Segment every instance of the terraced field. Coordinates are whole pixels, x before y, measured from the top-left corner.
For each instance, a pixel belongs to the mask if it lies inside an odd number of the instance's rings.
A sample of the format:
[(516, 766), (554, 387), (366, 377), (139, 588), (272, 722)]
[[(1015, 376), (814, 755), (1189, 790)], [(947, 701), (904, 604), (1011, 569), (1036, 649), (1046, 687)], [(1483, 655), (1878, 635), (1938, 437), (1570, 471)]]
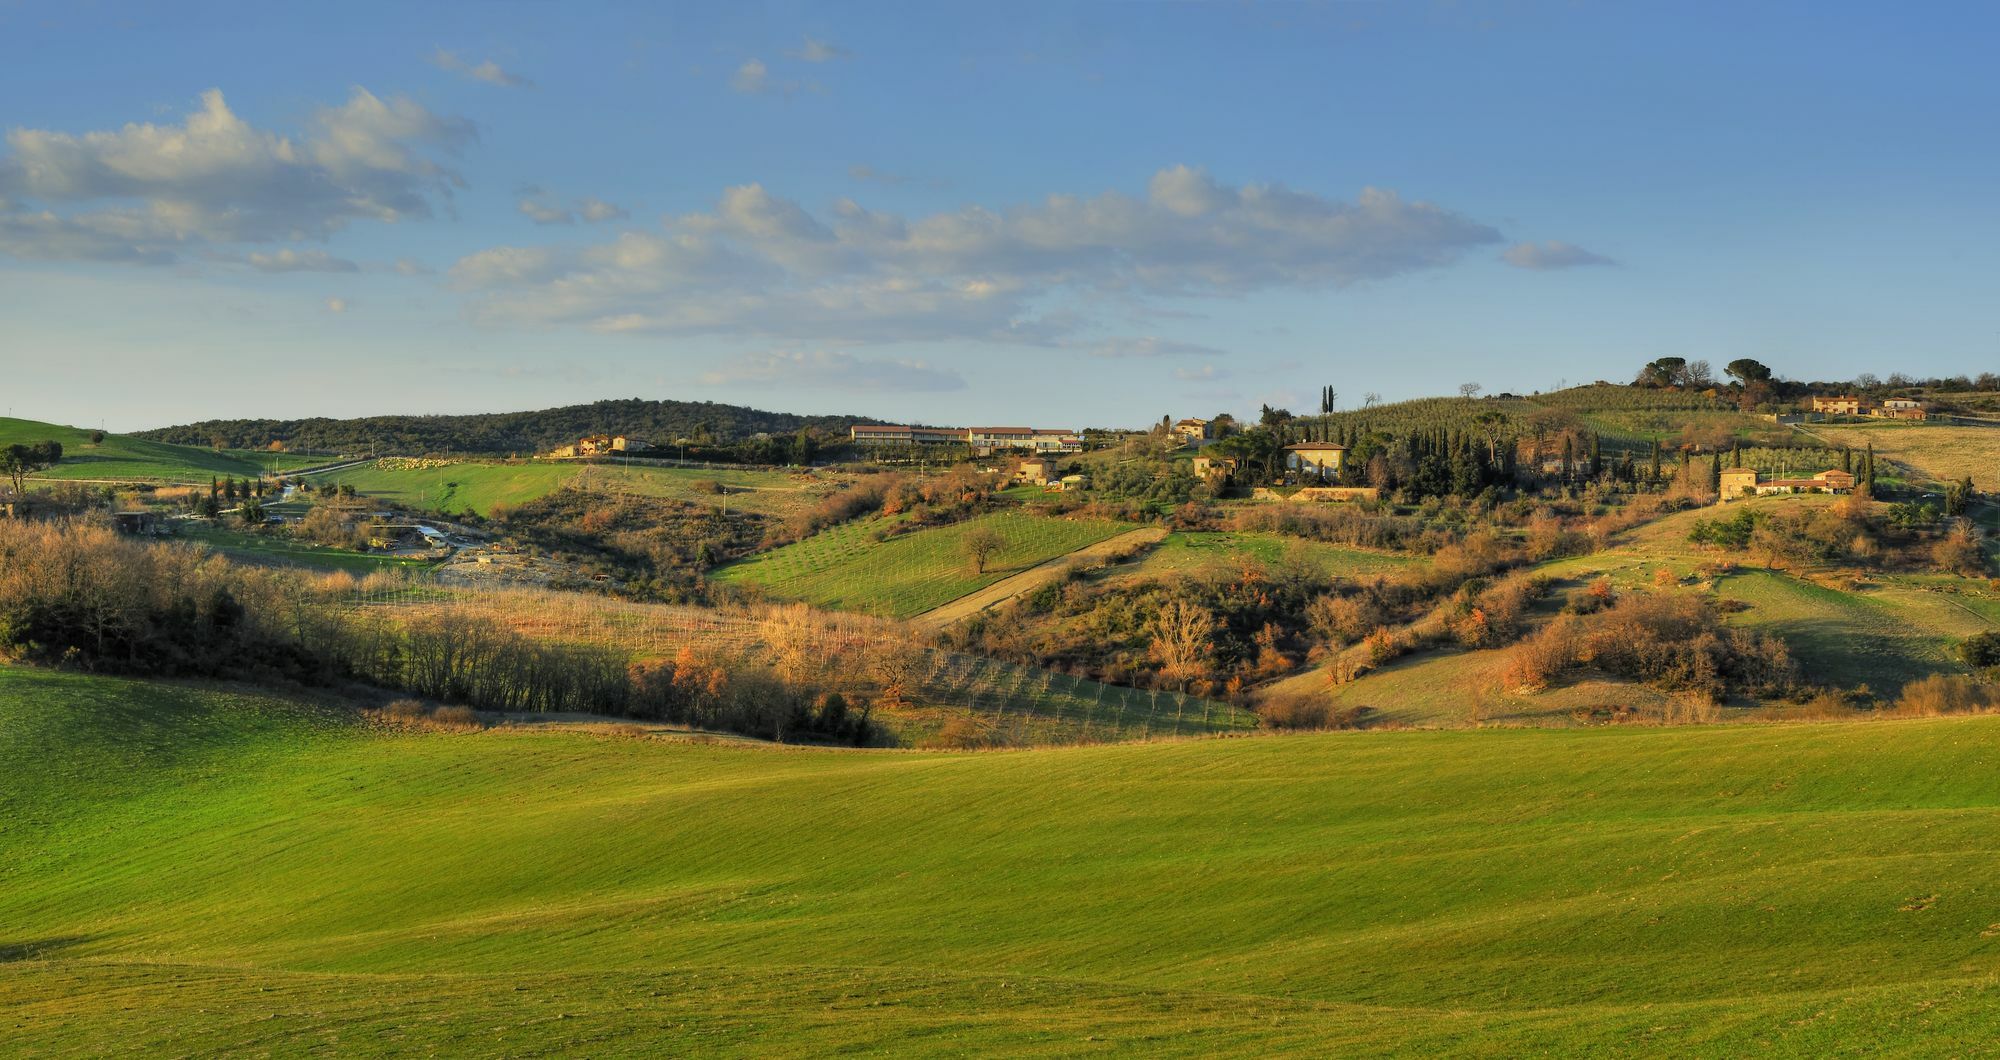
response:
[(36, 1055), (151, 1053), (813, 1054), (848, 1052), (1264, 1054), (1981, 1054), (2000, 1033), (2000, 860), (2000, 718), (1703, 728), (1360, 733), (960, 754), (796, 750), (523, 730), (431, 735), (369, 728), (337, 709), (240, 694), (0, 668), (0, 925), (0, 1011), (9, 1050)]
[[(741, 510), (781, 514), (808, 507), (836, 486), (833, 479), (813, 480), (783, 472), (746, 469), (705, 469), (555, 461), (509, 462), (460, 461), (434, 466), (426, 462), (391, 459), (325, 476), (320, 485), (352, 485), (362, 494), (428, 511), (487, 514), (497, 505), (518, 505), (568, 486), (726, 506)], [(718, 495), (710, 484), (719, 484), (727, 491)]]
[[(908, 618), (949, 602), (1027, 568), (1133, 529), (1132, 524), (1109, 520), (1051, 518), (1003, 510), (947, 526), (925, 529), (880, 540), (875, 535), (889, 524), (880, 518), (843, 524), (806, 539), (720, 569), (715, 575), (720, 581), (755, 586), (778, 598), (801, 600), (821, 607)], [(1005, 546), (989, 560), (981, 574), (963, 552), (967, 534), (988, 530), (1002, 537)]]
[(58, 465), (36, 476), (41, 480), (128, 480), (136, 482), (207, 483), (216, 476), (251, 477), (323, 463), (329, 458), (298, 455), (215, 450), (150, 441), (119, 435), (107, 435), (102, 442), (91, 442), (89, 430), (20, 419), (0, 418), (0, 446), (54, 440), (64, 445), (64, 457)]

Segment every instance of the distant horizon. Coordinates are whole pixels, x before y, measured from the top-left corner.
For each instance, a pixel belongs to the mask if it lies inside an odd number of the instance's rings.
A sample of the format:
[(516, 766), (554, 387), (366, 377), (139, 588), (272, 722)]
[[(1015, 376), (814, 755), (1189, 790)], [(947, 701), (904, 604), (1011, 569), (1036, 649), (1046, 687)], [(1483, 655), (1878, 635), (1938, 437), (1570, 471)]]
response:
[[(329, 415), (289, 415), (264, 413), (190, 416), (165, 422), (133, 426), (69, 421), (20, 409), (0, 409), (7, 418), (55, 424), (84, 430), (101, 429), (116, 434), (133, 434), (201, 423), (246, 420), (300, 421), (318, 419), (337, 421), (392, 417), (443, 417), (529, 414), (615, 401), (706, 403), (802, 417), (845, 418), (874, 423), (959, 428), (998, 425), (1074, 430), (1142, 430), (1159, 422), (1157, 417), (1129, 422), (1068, 422), (979, 417), (979, 422), (940, 419), (875, 417), (855, 410), (788, 407), (699, 398), (628, 396), (607, 396), (535, 406), (416, 412), (368, 411)], [(1629, 380), (1596, 379), (1566, 382), (1562, 387), (1482, 389), (1477, 398), (1529, 397), (1594, 385), (1631, 385)], [(1863, 386), (1861, 378), (1875, 373), (1859, 373), (1851, 379), (1800, 379), (1776, 371), (1773, 378), (1797, 386)], [(1254, 421), (1255, 409), (1243, 414), (1233, 410), (1189, 408), (1161, 410), (1171, 418), (1210, 418), (1220, 413)], [(1970, 383), (1979, 373), (1936, 374), (1900, 372), (1915, 384), (1944, 380), (1964, 374)], [(1456, 398), (1456, 393), (1435, 392), (1383, 398), (1376, 404), (1387, 405), (1430, 398)], [(1359, 401), (1349, 403), (1343, 397), (1334, 413), (1364, 411)], [(1317, 416), (1317, 408), (1274, 406), (1286, 409), (1296, 416)], [(1887, 376), (1881, 376), (1871, 386), (1892, 386)], [(1718, 389), (1728, 389), (1728, 381), (1718, 381)]]

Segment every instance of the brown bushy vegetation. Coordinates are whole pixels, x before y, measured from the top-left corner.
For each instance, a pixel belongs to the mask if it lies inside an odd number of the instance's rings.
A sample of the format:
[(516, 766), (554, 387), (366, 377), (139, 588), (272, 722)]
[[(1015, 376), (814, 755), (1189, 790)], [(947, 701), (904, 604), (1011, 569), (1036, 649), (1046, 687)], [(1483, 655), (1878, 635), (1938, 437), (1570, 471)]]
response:
[(1535, 692), (1576, 671), (1591, 668), (1675, 691), (1721, 697), (1733, 691), (1772, 695), (1790, 692), (1798, 681), (1797, 670), (1782, 640), (1725, 626), (1712, 602), (1694, 593), (1676, 592), (1627, 595), (1594, 614), (1562, 614), (1513, 649), (1504, 680), (1509, 689)]
[(1894, 707), (1896, 714), (1907, 716), (1934, 716), (1968, 713), (1982, 713), (2000, 709), (2000, 686), (1981, 682), (1967, 676), (1939, 674), (1908, 683), (1902, 689)]
[[(1170, 579), (1092, 581), (1081, 570), (1075, 577), (1046, 585), (992, 616), (980, 616), (947, 633), (952, 646), (1025, 663), (1053, 666), (1109, 683), (1245, 698), (1243, 691), (1362, 641), (1371, 667), (1426, 644), (1454, 638), (1487, 647), (1518, 635), (1524, 609), (1541, 588), (1490, 585), (1482, 580), (1525, 561), (1519, 545), (1486, 532), (1439, 542), (1429, 563), (1397, 574), (1361, 579), (1331, 578), (1314, 564), (1281, 561), (1269, 565), (1247, 556), (1235, 568)], [(1403, 628), (1422, 621), (1422, 630)]]
[(757, 514), (668, 499), (566, 488), (507, 509), (501, 524), (509, 536), (531, 548), (553, 555), (584, 575), (634, 599), (674, 602), (707, 600), (711, 588), (702, 575), (708, 568), (750, 552), (765, 535), (765, 518)]
[[(0, 520), (0, 653), (32, 662), (116, 673), (329, 683), (356, 679), (446, 705), (500, 711), (626, 714), (702, 724), (775, 739), (810, 738), (866, 743), (880, 738), (864, 711), (850, 712), (844, 699), (816, 688), (817, 670), (796, 681), (735, 660), (678, 659), (634, 667), (620, 648), (534, 637), (464, 611), (354, 607), (350, 599), (365, 584), (350, 576), (238, 566), (201, 547), (135, 542), (102, 525), (80, 521), (35, 522)], [(408, 705), (392, 705), (385, 717), (411, 712)], [(697, 676), (702, 692), (690, 697)]]

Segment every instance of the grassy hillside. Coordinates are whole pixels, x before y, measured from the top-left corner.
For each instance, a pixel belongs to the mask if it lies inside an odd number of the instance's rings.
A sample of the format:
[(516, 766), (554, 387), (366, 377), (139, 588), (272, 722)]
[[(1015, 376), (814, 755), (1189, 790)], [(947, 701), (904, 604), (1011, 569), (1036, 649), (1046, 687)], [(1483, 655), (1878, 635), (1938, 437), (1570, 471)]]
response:
[(982, 754), (804, 751), (546, 733), (405, 734), (367, 728), (325, 708), (76, 676), (0, 669), (0, 925), (0, 1012), (11, 1049), (32, 1053), (358, 1053), (919, 1052), (1675, 1053), (1981, 1052), (2000, 1034), (2000, 929), (1991, 841), (2000, 813), (2000, 718), (1810, 726), (1345, 734)]
[[(1131, 529), (1131, 525), (1111, 520), (1069, 520), (1002, 511), (954, 524), (877, 540), (874, 535), (886, 525), (881, 519), (852, 522), (717, 571), (717, 579), (759, 587), (778, 597), (802, 600), (818, 606), (905, 618), (947, 603), (1018, 571)], [(965, 537), (976, 530), (990, 530), (1005, 539), (1005, 547), (987, 561), (985, 574), (978, 574), (962, 550)]]
[(1270, 533), (1204, 532), (1173, 532), (1135, 564), (1121, 570), (1119, 577), (1158, 577), (1240, 567), (1246, 558), (1266, 564), (1309, 565), (1335, 576), (1358, 577), (1395, 572), (1421, 562), (1421, 557), (1338, 546)]
[(107, 435), (101, 443), (92, 443), (89, 430), (20, 419), (0, 418), (0, 446), (53, 439), (64, 445), (64, 457), (56, 467), (40, 474), (41, 479), (102, 479), (205, 483), (217, 476), (248, 477), (325, 462), (325, 457), (233, 451), (216, 451), (210, 448), (170, 444), (131, 436)]
[(1836, 444), (1844, 444), (1858, 450), (1873, 442), (1878, 457), (1916, 468), (1922, 477), (1941, 483), (1970, 475), (1980, 490), (2000, 489), (2000, 426), (1940, 426), (1900, 424), (1813, 425), (1810, 430)]
[[(462, 461), (443, 463), (386, 460), (324, 476), (321, 485), (351, 484), (363, 494), (425, 510), (487, 514), (497, 505), (518, 505), (569, 486), (715, 504), (762, 512), (785, 512), (813, 502), (820, 495), (798, 477), (781, 472), (749, 470), (720, 470), (563, 462), (505, 462)], [(698, 486), (718, 482), (730, 491), (725, 497)]]
[(1472, 400), (1460, 398), (1424, 398), (1334, 413), (1327, 421), (1341, 427), (1399, 433), (1417, 430), (1489, 430), (1495, 421), (1516, 430), (1573, 426), (1599, 433), (1608, 449), (1646, 450), (1654, 439), (1674, 439), (1690, 428), (1707, 436), (1733, 436), (1744, 439), (1784, 436), (1785, 431), (1722, 400), (1697, 393), (1593, 384), (1528, 396), (1498, 395)]

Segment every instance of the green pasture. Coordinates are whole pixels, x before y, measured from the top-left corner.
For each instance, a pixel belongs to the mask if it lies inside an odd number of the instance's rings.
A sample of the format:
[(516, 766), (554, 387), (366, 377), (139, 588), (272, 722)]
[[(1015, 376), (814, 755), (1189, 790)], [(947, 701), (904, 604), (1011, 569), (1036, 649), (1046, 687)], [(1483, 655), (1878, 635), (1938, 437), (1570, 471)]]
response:
[[(352, 484), (360, 494), (421, 510), (452, 514), (468, 512), (485, 515), (496, 506), (522, 504), (566, 487), (680, 500), (766, 513), (783, 513), (811, 505), (832, 488), (831, 482), (817, 483), (785, 472), (743, 469), (724, 470), (559, 461), (490, 462), (466, 460), (433, 467), (417, 466), (393, 459), (313, 478), (315, 488)], [(725, 494), (704, 487), (709, 482), (722, 485)]]
[[(817, 606), (905, 618), (940, 606), (1019, 571), (1132, 529), (1132, 525), (1113, 520), (1052, 518), (1004, 510), (946, 526), (925, 529), (878, 540), (876, 534), (892, 524), (887, 519), (853, 521), (716, 571), (718, 580), (758, 587), (779, 598), (802, 600)], [(1006, 542), (987, 562), (985, 573), (978, 573), (963, 549), (966, 536), (976, 530), (993, 531)]]
[(958, 754), (784, 749), (559, 732), (407, 733), (366, 726), (333, 707), (71, 674), (0, 668), (0, 1018), (12, 1053), (633, 1055), (1006, 1054), (1977, 1055), (2000, 1036), (1999, 719), (1986, 717), (1835, 724), (1326, 734)]
[(60, 464), (36, 476), (42, 480), (96, 479), (207, 484), (214, 477), (251, 478), (327, 462), (330, 457), (211, 449), (169, 444), (107, 433), (102, 442), (92, 443), (89, 430), (20, 419), (0, 418), (0, 446), (55, 440), (65, 447)]
[(364, 553), (311, 543), (277, 530), (251, 531), (226, 526), (183, 523), (177, 535), (178, 539), (204, 544), (232, 558), (254, 563), (297, 566), (320, 570), (365, 574), (381, 571), (425, 572), (436, 565), (433, 560)]

